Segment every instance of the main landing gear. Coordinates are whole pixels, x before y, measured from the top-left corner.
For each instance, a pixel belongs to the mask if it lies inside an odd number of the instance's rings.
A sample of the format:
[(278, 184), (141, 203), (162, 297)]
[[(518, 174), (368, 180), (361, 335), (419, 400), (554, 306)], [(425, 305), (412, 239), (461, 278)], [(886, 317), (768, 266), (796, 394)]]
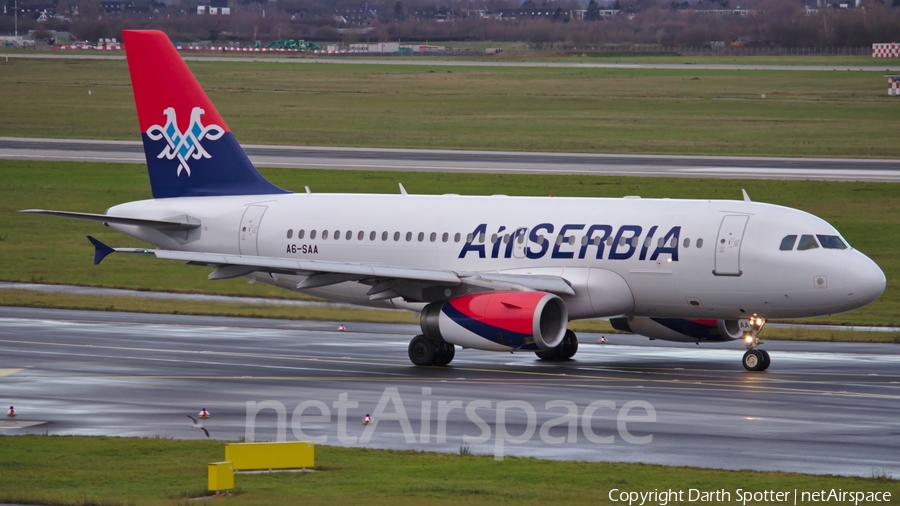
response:
[(547, 361), (558, 361), (571, 359), (576, 353), (578, 349), (578, 343), (577, 338), (574, 332), (570, 330), (567, 330), (561, 343), (553, 349), (535, 352), (536, 356), (542, 360)]
[(455, 355), (455, 345), (446, 342), (434, 340), (429, 338), (424, 335), (418, 335), (412, 339), (408, 348), (408, 355), (413, 364), (417, 366), (446, 366), (452, 361)]
[(750, 330), (744, 334), (744, 338), (747, 350), (743, 357), (743, 366), (749, 371), (764, 371), (770, 366), (771, 362), (769, 354), (764, 350), (756, 348), (760, 344), (765, 344), (759, 339), (758, 335), (765, 323), (764, 319), (757, 317), (749, 318)]

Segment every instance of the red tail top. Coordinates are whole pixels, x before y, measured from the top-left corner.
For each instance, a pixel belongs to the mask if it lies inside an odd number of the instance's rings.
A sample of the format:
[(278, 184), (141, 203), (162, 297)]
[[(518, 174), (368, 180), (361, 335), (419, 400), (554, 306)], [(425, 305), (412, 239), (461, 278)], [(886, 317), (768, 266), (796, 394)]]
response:
[(152, 125), (165, 125), (167, 119), (163, 112), (168, 108), (173, 107), (179, 131), (186, 132), (190, 124), (193, 108), (198, 107), (204, 111), (203, 123), (217, 125), (225, 131), (230, 131), (209, 99), (167, 36), (162, 31), (148, 30), (124, 30), (123, 37), (135, 99), (141, 133), (145, 133)]

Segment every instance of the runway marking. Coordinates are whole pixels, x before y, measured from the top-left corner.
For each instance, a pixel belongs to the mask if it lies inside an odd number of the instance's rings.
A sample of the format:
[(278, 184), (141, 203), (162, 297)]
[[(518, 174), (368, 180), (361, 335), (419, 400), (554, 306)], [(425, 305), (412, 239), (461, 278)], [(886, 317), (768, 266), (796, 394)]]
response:
[(12, 375), (13, 374), (17, 373), (23, 370), (22, 368), (8, 368), (4, 369), (0, 369), (0, 378)]

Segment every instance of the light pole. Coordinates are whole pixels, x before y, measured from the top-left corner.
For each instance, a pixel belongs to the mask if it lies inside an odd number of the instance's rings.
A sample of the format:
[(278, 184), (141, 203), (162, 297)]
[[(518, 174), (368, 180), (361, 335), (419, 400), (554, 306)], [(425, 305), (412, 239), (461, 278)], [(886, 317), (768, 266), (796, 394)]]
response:
[(17, 31), (17, 10), (18, 12), (17, 5), (17, 0), (15, 0), (14, 7), (14, 34), (17, 39), (18, 34)]

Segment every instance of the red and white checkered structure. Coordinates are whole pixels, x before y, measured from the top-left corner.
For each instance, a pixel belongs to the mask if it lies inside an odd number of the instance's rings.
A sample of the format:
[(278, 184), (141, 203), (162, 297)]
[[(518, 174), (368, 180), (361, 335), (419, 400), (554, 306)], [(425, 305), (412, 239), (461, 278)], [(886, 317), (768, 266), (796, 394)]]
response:
[(900, 43), (891, 42), (893, 43), (874, 43), (872, 46), (872, 56), (875, 58), (900, 58)]
[(900, 75), (887, 75), (889, 81), (888, 96), (900, 96)]

